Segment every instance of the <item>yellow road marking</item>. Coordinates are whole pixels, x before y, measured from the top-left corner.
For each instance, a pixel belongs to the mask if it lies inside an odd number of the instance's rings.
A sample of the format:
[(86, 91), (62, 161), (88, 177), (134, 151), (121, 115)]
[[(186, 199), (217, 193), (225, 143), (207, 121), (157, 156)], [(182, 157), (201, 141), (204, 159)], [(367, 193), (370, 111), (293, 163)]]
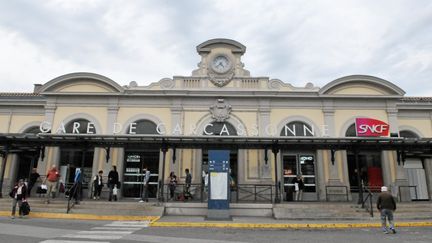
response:
[[(41, 218), (64, 219), (68, 219), (97, 220), (118, 221), (122, 221), (147, 220), (151, 222), (154, 222), (160, 218), (159, 216), (141, 216), (119, 215), (106, 215), (84, 214), (77, 214), (55, 213), (33, 212), (31, 212), (28, 217), (31, 218)], [(6, 211), (0, 211), (0, 216), (10, 216), (12, 212)]]
[[(291, 228), (297, 229), (302, 228), (362, 228), (381, 227), (381, 223), (322, 223), (300, 224), (286, 224), (276, 223), (272, 224), (270, 223), (266, 224), (238, 223), (223, 223), (201, 222), (153, 222), (149, 225), (152, 227), (201, 227), (224, 228), (259, 228), (263, 229), (267, 228), (271, 229), (272, 228), (276, 229)], [(432, 222), (401, 222), (396, 224), (397, 227), (432, 227)]]

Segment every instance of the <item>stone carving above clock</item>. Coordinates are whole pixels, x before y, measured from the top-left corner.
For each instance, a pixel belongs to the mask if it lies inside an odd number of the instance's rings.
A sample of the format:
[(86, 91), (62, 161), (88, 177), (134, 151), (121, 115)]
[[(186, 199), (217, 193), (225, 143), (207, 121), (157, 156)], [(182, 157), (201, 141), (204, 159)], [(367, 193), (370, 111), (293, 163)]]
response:
[(241, 56), (246, 52), (246, 47), (238, 42), (227, 39), (212, 39), (197, 46), (197, 51), (201, 57), (201, 62), (197, 65), (200, 67), (192, 72), (192, 76), (197, 77), (208, 77), (213, 84), (218, 87), (222, 87), (226, 85), (235, 77), (250, 77), (250, 72), (244, 69), (244, 65), (241, 61)]

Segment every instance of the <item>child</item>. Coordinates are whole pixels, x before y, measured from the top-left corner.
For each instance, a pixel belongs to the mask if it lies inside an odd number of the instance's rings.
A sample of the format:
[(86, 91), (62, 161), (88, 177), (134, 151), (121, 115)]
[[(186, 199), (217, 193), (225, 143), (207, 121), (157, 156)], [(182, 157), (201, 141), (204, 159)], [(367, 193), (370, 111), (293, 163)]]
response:
[(118, 192), (117, 185), (114, 185), (113, 192), (113, 197), (114, 201), (117, 201), (117, 196)]

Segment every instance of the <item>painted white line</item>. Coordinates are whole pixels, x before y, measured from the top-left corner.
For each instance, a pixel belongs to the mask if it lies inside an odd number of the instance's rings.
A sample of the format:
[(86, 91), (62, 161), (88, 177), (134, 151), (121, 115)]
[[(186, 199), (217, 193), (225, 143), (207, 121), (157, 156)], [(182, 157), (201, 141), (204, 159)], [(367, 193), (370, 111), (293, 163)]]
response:
[(93, 235), (87, 234), (89, 235), (66, 235), (61, 237), (68, 238), (80, 238), (87, 239), (104, 240), (117, 240), (122, 238), (124, 236), (120, 235)]
[(79, 231), (81, 232), (77, 232), (77, 234), (123, 234), (121, 235), (129, 234), (133, 233), (133, 231)]
[(142, 227), (132, 227), (134, 228), (130, 227), (95, 227), (90, 230), (121, 230), (132, 231), (136, 231), (142, 229)]
[(42, 243), (109, 243), (111, 242), (105, 241), (80, 241), (64, 240), (47, 240), (39, 242)]
[(117, 227), (135, 227), (144, 228), (150, 226), (147, 224), (138, 224), (132, 225), (134, 224), (126, 225), (122, 225), (112, 224), (108, 224), (104, 226)]

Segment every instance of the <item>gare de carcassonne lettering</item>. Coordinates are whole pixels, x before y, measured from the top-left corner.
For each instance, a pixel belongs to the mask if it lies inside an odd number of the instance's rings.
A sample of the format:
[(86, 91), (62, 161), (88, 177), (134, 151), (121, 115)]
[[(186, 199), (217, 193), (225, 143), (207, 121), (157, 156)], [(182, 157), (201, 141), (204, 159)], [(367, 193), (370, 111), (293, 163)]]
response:
[[(188, 129), (182, 129), (181, 124), (177, 123), (171, 131), (167, 131), (166, 127), (164, 123), (160, 123), (156, 125), (156, 133), (160, 135), (213, 135), (228, 136), (232, 135), (245, 136), (259, 136), (259, 126), (253, 123), (250, 127), (249, 134), (246, 133), (246, 129), (243, 124), (236, 125), (236, 134), (231, 134), (226, 123), (223, 124), (218, 131), (214, 131), (214, 124), (210, 123), (204, 125), (200, 132), (195, 125), (191, 125)], [(40, 131), (43, 133), (48, 133), (50, 132), (58, 134), (64, 134), (68, 133), (73, 134), (96, 134), (95, 123), (91, 122), (86, 123), (83, 131), (82, 123), (76, 122), (69, 124), (67, 130), (65, 123), (61, 123), (53, 129), (52, 123), (45, 121), (40, 124)], [(315, 136), (315, 128), (311, 126), (295, 124), (288, 124), (284, 126), (279, 130), (276, 126), (269, 124), (264, 127), (264, 136), (276, 136), (280, 135), (285, 136)], [(137, 123), (131, 123), (127, 124), (127, 130), (121, 123), (114, 123), (109, 134), (119, 134), (123, 133), (130, 134), (137, 134)], [(321, 131), (323, 136), (328, 136), (328, 130), (327, 125), (322, 125)]]

